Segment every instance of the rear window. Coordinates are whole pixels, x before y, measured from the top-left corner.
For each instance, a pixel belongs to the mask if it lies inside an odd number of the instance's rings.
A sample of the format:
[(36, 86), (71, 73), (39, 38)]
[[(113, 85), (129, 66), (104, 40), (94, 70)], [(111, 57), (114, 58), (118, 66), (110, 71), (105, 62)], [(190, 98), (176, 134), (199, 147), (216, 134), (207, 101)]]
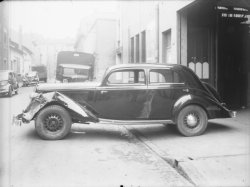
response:
[(151, 71), (150, 69), (149, 80), (150, 84), (165, 83), (184, 83), (184, 81), (183, 81), (178, 73), (170, 69), (152, 69)]

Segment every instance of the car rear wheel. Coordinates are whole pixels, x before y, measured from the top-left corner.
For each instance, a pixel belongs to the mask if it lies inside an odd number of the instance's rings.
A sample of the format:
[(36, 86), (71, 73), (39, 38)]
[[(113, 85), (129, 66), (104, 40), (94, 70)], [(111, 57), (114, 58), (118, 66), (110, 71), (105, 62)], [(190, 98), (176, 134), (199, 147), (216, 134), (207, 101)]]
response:
[(182, 135), (187, 136), (196, 136), (201, 135), (205, 131), (207, 127), (208, 119), (207, 115), (203, 108), (200, 107), (196, 105), (191, 105), (184, 107), (179, 113), (177, 119), (177, 126), (178, 130)]
[(41, 111), (39, 113), (35, 121), (35, 127), (36, 131), (41, 138), (49, 140), (57, 140), (62, 139), (68, 135), (69, 133), (71, 128), (72, 122), (71, 118), (67, 110), (60, 106), (56, 105), (52, 105), (45, 108)]

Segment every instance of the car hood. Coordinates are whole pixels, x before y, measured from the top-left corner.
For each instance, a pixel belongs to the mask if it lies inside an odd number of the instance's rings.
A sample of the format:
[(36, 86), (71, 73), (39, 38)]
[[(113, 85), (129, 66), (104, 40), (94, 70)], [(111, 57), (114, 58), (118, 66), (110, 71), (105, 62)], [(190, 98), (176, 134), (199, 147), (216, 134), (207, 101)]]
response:
[(70, 90), (68, 91), (75, 90), (79, 90), (94, 89), (99, 86), (100, 86), (101, 83), (99, 82), (84, 82), (82, 83), (49, 83), (39, 84), (36, 89), (37, 92), (44, 92), (57, 91), (61, 91)]

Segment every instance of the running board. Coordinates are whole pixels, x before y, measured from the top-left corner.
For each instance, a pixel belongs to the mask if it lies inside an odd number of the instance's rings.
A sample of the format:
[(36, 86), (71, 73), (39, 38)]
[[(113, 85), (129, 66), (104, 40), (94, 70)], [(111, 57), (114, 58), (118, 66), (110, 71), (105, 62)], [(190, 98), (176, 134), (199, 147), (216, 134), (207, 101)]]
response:
[(115, 120), (105, 119), (99, 118), (99, 122), (101, 123), (118, 124), (116, 125), (123, 124), (138, 125), (153, 124), (171, 124), (175, 123), (171, 120)]

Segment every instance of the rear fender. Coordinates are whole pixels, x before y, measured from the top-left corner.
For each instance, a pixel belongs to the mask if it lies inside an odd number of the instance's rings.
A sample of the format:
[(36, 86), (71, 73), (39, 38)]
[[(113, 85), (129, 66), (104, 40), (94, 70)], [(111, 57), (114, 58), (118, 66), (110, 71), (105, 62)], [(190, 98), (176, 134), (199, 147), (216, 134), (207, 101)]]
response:
[(182, 108), (186, 106), (190, 103), (191, 103), (192, 97), (193, 99), (192, 95), (188, 94), (189, 95), (185, 95), (178, 99), (175, 103), (172, 110), (172, 115), (174, 119), (173, 119), (175, 122), (175, 119), (178, 114)]
[[(191, 94), (187, 94), (189, 95), (185, 95), (178, 99), (174, 105), (172, 111), (172, 116), (174, 116), (173, 122), (174, 121), (176, 121), (176, 118), (181, 110), (183, 108), (188, 105), (194, 104), (192, 105), (197, 105), (203, 108), (207, 114), (209, 119), (216, 117), (215, 115), (214, 117), (214, 113), (217, 113), (225, 109), (218, 103), (208, 98), (204, 97), (195, 96)], [(216, 116), (219, 117), (221, 116)]]
[(61, 93), (57, 92), (50, 92), (48, 93), (40, 94), (34, 98), (32, 100), (28, 106), (24, 111), (22, 115), (22, 121), (24, 122), (28, 122), (34, 119), (41, 110), (50, 105), (55, 104), (59, 105), (65, 108), (71, 115), (72, 116), (77, 117), (78, 122), (85, 122), (87, 118), (88, 119), (87, 121), (97, 122), (99, 121), (97, 117), (90, 111), (85, 107), (80, 105), (68, 97)]

